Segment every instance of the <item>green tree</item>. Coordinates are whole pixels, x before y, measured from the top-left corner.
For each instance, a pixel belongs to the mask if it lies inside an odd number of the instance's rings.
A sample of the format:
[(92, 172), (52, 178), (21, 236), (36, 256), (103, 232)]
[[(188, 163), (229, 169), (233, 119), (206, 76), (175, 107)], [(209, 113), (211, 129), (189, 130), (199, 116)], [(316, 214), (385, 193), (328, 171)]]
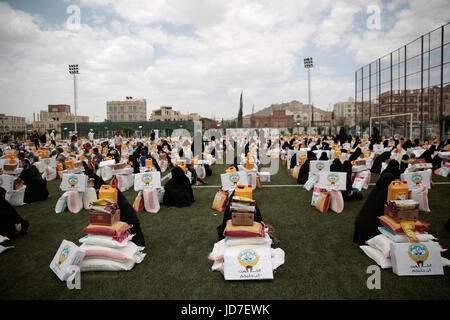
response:
[(237, 125), (238, 128), (242, 128), (243, 126), (243, 92), (241, 92), (240, 99), (240, 106), (238, 114)]

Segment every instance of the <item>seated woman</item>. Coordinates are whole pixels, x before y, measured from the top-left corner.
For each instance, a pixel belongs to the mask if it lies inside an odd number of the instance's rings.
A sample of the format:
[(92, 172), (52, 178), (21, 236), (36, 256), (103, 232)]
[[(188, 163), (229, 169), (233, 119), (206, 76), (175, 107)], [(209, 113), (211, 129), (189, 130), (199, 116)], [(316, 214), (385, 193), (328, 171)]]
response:
[(370, 193), (366, 201), (359, 212), (354, 223), (354, 231), (353, 242), (359, 245), (364, 245), (366, 241), (379, 234), (378, 227), (381, 225), (377, 217), (384, 215), (384, 205), (387, 200), (388, 188), (391, 182), (394, 181), (394, 176), (388, 172), (383, 172), (378, 180), (374, 189)]
[(27, 234), (29, 226), (29, 222), (20, 217), (15, 208), (5, 199), (6, 191), (4, 188), (0, 187), (0, 235), (7, 237), (11, 239), (19, 235), (23, 234)]
[(24, 168), (19, 177), (24, 183), (26, 186), (24, 197), (24, 203), (30, 203), (38, 201), (46, 200), (49, 195), (47, 188), (47, 180), (43, 179), (37, 168), (33, 165), (31, 165), (29, 160), (25, 159), (23, 162), (23, 168)]
[(382, 166), (382, 163), (389, 159), (391, 156), (391, 152), (387, 151), (388, 152), (384, 152), (376, 158), (374, 160), (371, 169), (371, 173), (375, 173), (380, 174)]
[(391, 160), (390, 160), (386, 168), (383, 172), (388, 172), (392, 174), (393, 175), (395, 180), (400, 180), (400, 176), (401, 172), (400, 169), (400, 165), (398, 161), (393, 159)]
[(184, 172), (180, 167), (174, 167), (171, 171), (171, 179), (166, 183), (164, 187), (165, 191), (163, 199), (163, 204), (167, 206), (171, 206), (180, 207), (190, 206), (195, 200), (194, 198), (191, 184)]
[(343, 197), (344, 201), (348, 201), (361, 200), (363, 199), (363, 194), (353, 190), (351, 176), (352, 178), (352, 166), (350, 160), (347, 160), (343, 163), (342, 168), (342, 172), (343, 172), (347, 173), (346, 186), (346, 190), (342, 192)]
[(307, 159), (303, 164), (300, 169), (297, 181), (298, 184), (304, 184), (308, 181), (309, 173), (309, 165), (310, 161), (317, 160), (315, 153), (311, 151), (308, 151), (307, 154)]
[(194, 165), (192, 164), (187, 164), (187, 171), (188, 169), (191, 173), (192, 178), (191, 179), (191, 185), (193, 185), (208, 184), (204, 180), (199, 178), (195, 169)]

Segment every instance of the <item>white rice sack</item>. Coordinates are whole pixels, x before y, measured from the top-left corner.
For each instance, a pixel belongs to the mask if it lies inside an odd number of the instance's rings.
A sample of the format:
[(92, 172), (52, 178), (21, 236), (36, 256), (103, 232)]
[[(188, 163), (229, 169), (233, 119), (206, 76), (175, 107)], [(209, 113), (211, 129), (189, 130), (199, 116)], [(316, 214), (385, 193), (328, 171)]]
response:
[(69, 194), (68, 190), (61, 195), (56, 204), (55, 211), (56, 213), (60, 213), (64, 212), (67, 208), (67, 199)]
[(428, 201), (428, 190), (425, 185), (421, 183), (419, 187), (411, 189), (410, 194), (410, 198), (415, 200), (419, 202), (419, 211), (427, 212), (431, 212)]
[(394, 242), (393, 241), (389, 239), (389, 238), (382, 234), (380, 234), (370, 239), (365, 243), (371, 247), (377, 249), (383, 253), (383, 254), (386, 258), (390, 258), (390, 244)]
[(198, 165), (200, 166), (196, 166), (195, 169), (197, 175), (199, 179), (205, 179), (206, 177), (206, 170), (204, 166), (202, 165)]
[(44, 177), (45, 175), (44, 179), (48, 180), (46, 181), (51, 181), (57, 178), (57, 173), (56, 168), (51, 167), (50, 165), (46, 165), (45, 168)]
[(11, 240), (7, 237), (0, 235), (0, 244), (6, 241), (7, 241)]
[(158, 199), (159, 203), (162, 203), (163, 201), (164, 196), (165, 192), (165, 190), (162, 186), (161, 188), (156, 188), (157, 193), (158, 195)]
[(97, 194), (95, 190), (95, 188), (91, 187), (93, 188), (88, 188), (83, 194), (82, 200), (83, 202), (83, 206), (85, 210), (89, 210), (89, 204), (92, 200), (93, 201), (97, 200)]
[(438, 175), (443, 177), (447, 178), (450, 172), (450, 167), (443, 167), (441, 168), (440, 169)]
[(99, 246), (107, 247), (112, 248), (123, 248), (127, 247), (129, 242), (133, 237), (135, 235), (131, 235), (126, 238), (120, 242), (116, 240), (112, 239), (114, 238), (109, 236), (95, 235), (89, 234), (84, 237), (80, 239), (79, 240), (80, 243), (88, 245)]
[(381, 251), (377, 249), (373, 248), (369, 246), (360, 246), (360, 247), (367, 256), (373, 260), (383, 269), (393, 268), (392, 267), (391, 260), (385, 257)]
[(101, 176), (104, 181), (107, 181), (112, 179), (113, 173), (112, 174), (113, 167), (109, 166), (104, 166), (106, 167), (101, 168)]
[(13, 207), (25, 205), (24, 198), (25, 191), (26, 189), (26, 185), (23, 185), (19, 190), (15, 190), (6, 193), (5, 198)]
[(329, 192), (331, 196), (330, 207), (330, 209), (336, 213), (340, 213), (343, 211), (344, 207), (344, 202), (343, 198), (342, 193), (340, 190), (334, 189), (330, 189)]
[[(82, 272), (93, 271), (129, 271), (137, 264), (141, 263), (145, 259), (146, 254), (142, 252), (145, 248), (139, 247), (131, 241), (127, 243), (127, 247), (121, 248), (112, 248), (83, 244), (79, 247), (86, 251), (86, 255), (83, 261), (80, 265), (80, 269)], [(117, 255), (125, 256), (125, 259), (117, 259)]]
[(82, 192), (74, 191), (68, 191), (67, 202), (67, 207), (70, 212), (75, 214), (80, 212), (83, 208), (83, 194)]
[(356, 174), (352, 187), (353, 190), (361, 191), (364, 188), (369, 185), (368, 184), (369, 174), (367, 170), (363, 171), (362, 171)]
[(141, 191), (143, 191), (144, 205), (146, 211), (151, 213), (155, 213), (159, 212), (160, 208), (160, 204), (158, 198), (158, 192), (156, 189), (152, 188), (146, 188)]
[(124, 192), (130, 189), (134, 184), (134, 178), (133, 174), (118, 174), (116, 175), (117, 179), (117, 188), (122, 192)]

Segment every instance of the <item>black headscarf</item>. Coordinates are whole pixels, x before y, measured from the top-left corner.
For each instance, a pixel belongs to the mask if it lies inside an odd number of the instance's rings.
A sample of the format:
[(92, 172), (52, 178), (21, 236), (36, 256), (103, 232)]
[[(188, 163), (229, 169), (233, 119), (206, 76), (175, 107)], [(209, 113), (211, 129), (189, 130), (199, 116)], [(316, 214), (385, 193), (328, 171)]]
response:
[(309, 173), (309, 169), (310, 161), (315, 160), (317, 160), (315, 153), (311, 151), (308, 151), (307, 154), (307, 159), (303, 164), (300, 169), (299, 174), (297, 179), (297, 183), (300, 184), (304, 184), (308, 181)]
[(424, 160), (428, 163), (432, 163), (433, 162), (432, 160), (432, 156), (431, 156), (432, 154), (430, 150), (425, 150), (419, 158), (420, 159), (426, 159)]
[(341, 161), (338, 159), (334, 159), (330, 167), (330, 171), (333, 172), (342, 172), (343, 169)]
[(43, 179), (37, 168), (33, 165), (30, 165), (22, 171), (19, 177), (23, 181), (26, 186), (24, 197), (24, 203), (30, 203), (38, 201), (42, 201), (47, 199), (49, 195), (47, 188), (47, 180)]
[(171, 171), (171, 178), (166, 184), (164, 188), (165, 190), (163, 201), (163, 205), (170, 206), (181, 207), (190, 206), (195, 200), (193, 194), (191, 183), (185, 174), (183, 170), (179, 167), (174, 167)]
[(404, 173), (407, 168), (408, 168), (409, 162), (409, 156), (406, 154), (405, 153), (402, 157), (402, 159), (400, 165), (400, 174)]
[(399, 180), (400, 178), (400, 165), (398, 161), (393, 159), (391, 159), (386, 168), (382, 173), (387, 172), (391, 173), (394, 177), (395, 180)]
[(350, 155), (349, 159), (350, 161), (354, 161), (358, 159), (360, 156), (361, 155), (363, 154), (360, 148), (359, 147)]
[(378, 180), (374, 189), (370, 193), (368, 197), (357, 216), (354, 223), (355, 227), (354, 231), (353, 242), (359, 245), (364, 245), (366, 241), (379, 234), (378, 227), (381, 225), (377, 217), (384, 215), (384, 205), (387, 200), (388, 188), (391, 182), (395, 180), (394, 176), (388, 172), (386, 174), (384, 171)]
[(380, 174), (382, 166), (382, 163), (389, 159), (391, 155), (391, 152), (387, 151), (388, 152), (384, 152), (376, 158), (374, 159), (373, 164), (371, 170), (372, 173), (375, 173)]
[(328, 155), (327, 157), (327, 152), (322, 151), (324, 152), (321, 153), (321, 155), (319, 159), (320, 160), (324, 161), (329, 160)]

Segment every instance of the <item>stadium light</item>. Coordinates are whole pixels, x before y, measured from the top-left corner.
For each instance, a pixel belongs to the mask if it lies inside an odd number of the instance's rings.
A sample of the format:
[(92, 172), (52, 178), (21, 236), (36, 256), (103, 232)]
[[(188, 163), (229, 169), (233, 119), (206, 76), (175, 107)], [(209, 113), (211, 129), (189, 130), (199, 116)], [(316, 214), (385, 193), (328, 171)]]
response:
[(77, 127), (77, 90), (76, 75), (80, 73), (79, 72), (78, 65), (76, 64), (71, 64), (73, 65), (69, 65), (69, 73), (73, 75), (74, 83), (74, 115), (75, 113), (74, 126), (75, 133), (76, 135), (78, 134)]
[(311, 99), (311, 86), (310, 73), (310, 69), (313, 68), (313, 58), (311, 57), (307, 57), (309, 58), (304, 58), (304, 66), (308, 71), (308, 96), (309, 116), (309, 131), (311, 131), (312, 112)]

